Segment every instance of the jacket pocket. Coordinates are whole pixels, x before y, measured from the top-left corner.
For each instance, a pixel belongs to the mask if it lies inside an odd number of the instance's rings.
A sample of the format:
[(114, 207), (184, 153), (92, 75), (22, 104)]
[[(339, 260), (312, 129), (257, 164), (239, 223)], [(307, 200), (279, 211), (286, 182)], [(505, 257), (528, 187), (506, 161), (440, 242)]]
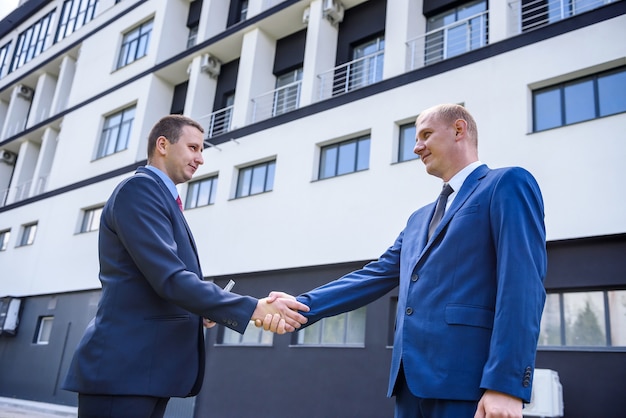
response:
[(190, 315), (181, 314), (177, 314), (175, 315), (156, 315), (144, 317), (144, 320), (153, 321), (186, 321), (190, 319)]
[(494, 317), (495, 313), (491, 309), (484, 307), (471, 305), (457, 304), (450, 304), (446, 306), (445, 313), (445, 319), (447, 324), (454, 325), (463, 325), (479, 327), (489, 329), (493, 328)]

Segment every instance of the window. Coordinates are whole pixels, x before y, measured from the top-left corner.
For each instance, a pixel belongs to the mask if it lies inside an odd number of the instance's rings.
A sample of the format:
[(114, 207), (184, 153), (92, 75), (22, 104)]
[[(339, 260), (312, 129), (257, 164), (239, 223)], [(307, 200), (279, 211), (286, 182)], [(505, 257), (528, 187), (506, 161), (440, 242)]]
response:
[(98, 147), (96, 158), (101, 158), (123, 150), (127, 148), (129, 142), (131, 130), (136, 108), (132, 106), (105, 118), (103, 129)]
[(117, 65), (118, 69), (133, 62), (147, 54), (151, 32), (153, 25), (153, 21), (151, 20), (143, 24), (124, 35)]
[(323, 319), (310, 326), (305, 328), (297, 333), (297, 345), (328, 345), (351, 346), (363, 347), (365, 339), (366, 306), (356, 310), (335, 316)]
[(10, 229), (6, 229), (8, 230), (4, 230), (0, 231), (0, 251), (4, 251), (7, 249), (10, 236)]
[(533, 92), (533, 131), (535, 132), (624, 112), (626, 112), (626, 66), (620, 68), (548, 87)]
[(398, 162), (409, 161), (409, 160), (418, 159), (419, 157), (414, 151), (416, 140), (416, 129), (414, 123), (408, 123), (400, 126), (399, 142), (398, 151)]
[(273, 161), (266, 162), (240, 169), (239, 174), (236, 193), (237, 198), (261, 193), (273, 190), (274, 175), (275, 173), (275, 160)]
[(55, 39), (55, 42), (58, 42), (65, 38), (83, 26), (94, 18), (96, 8), (98, 4), (98, 0), (65, 0), (63, 4), (58, 27)]
[(369, 85), (382, 80), (384, 52), (385, 43), (383, 35), (379, 37), (355, 47), (353, 51), (353, 59), (355, 62), (350, 70), (349, 81), (349, 90)]
[(258, 328), (251, 322), (248, 326), (243, 334), (241, 334), (228, 328), (224, 328), (224, 332), (221, 340), (221, 344), (226, 345), (241, 345), (264, 346), (271, 346), (273, 343), (273, 333), (269, 331), (264, 331), (263, 328)]
[(240, 0), (238, 8), (238, 13), (239, 19), (238, 17), (238, 22), (245, 21), (247, 17), (248, 8), (249, 4), (249, 0)]
[(522, 0), (521, 11), (521, 23), (522, 31), (533, 29), (570, 17), (577, 14), (589, 11), (615, 0), (571, 0), (565, 1), (561, 0), (557, 1), (531, 0)]
[(10, 72), (14, 71), (37, 56), (49, 46), (49, 39), (51, 35), (51, 22), (54, 12), (53, 10), (19, 35), (17, 39), (15, 51), (11, 65)]
[(199, 28), (198, 25), (196, 25), (191, 27), (190, 26), (187, 41), (187, 48), (190, 48), (196, 45), (197, 41), (198, 32)]
[(52, 329), (53, 322), (54, 316), (43, 316), (39, 318), (33, 343), (41, 345), (45, 345), (49, 343)]
[(37, 228), (37, 222), (29, 224), (22, 225), (22, 234), (17, 247), (32, 245), (34, 241)]
[(425, 63), (429, 64), (449, 58), (481, 47), (487, 44), (487, 2), (483, 0), (470, 2), (430, 18), (427, 22), (427, 32), (425, 50)]
[(86, 209), (83, 212), (83, 218), (81, 223), (80, 232), (82, 233), (86, 232), (95, 231), (99, 229), (100, 218), (102, 213), (103, 207), (96, 207), (98, 208)]
[(319, 179), (323, 179), (349, 173), (369, 169), (370, 140), (369, 136), (358, 138), (326, 146), (321, 149), (321, 157), (319, 173)]
[(600, 291), (557, 293), (548, 294), (541, 323), (539, 346), (599, 347), (626, 347), (626, 290), (614, 290), (612, 291)]
[(276, 84), (276, 89), (274, 93), (273, 108), (272, 116), (276, 116), (295, 109), (299, 106), (300, 86), (300, 81), (302, 77), (302, 67), (281, 76), (277, 77)]
[(214, 204), (217, 186), (218, 177), (215, 176), (207, 178), (190, 182), (189, 181), (185, 203), (185, 209), (187, 209)]
[(8, 53), (12, 42), (8, 42), (8, 43), (1, 47), (0, 48), (0, 79), (6, 76), (8, 68)]

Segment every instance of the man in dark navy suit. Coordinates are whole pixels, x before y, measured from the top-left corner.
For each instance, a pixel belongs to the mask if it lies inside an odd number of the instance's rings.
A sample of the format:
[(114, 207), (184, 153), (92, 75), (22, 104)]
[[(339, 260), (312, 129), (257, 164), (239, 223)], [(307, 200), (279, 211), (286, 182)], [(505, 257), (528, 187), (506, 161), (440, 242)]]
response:
[(293, 300), (277, 304), (225, 291), (213, 283), (204, 281), (194, 240), (182, 212), (176, 185), (188, 181), (203, 162), (203, 129), (197, 122), (180, 115), (169, 115), (158, 121), (151, 130), (148, 140), (148, 165), (137, 169), (135, 175), (122, 181), (113, 192), (102, 212), (99, 233), (100, 280), (102, 285), (102, 294), (95, 319), (89, 324), (72, 360), (63, 388), (79, 393), (78, 413), (81, 418), (110, 417), (163, 417), (169, 397), (184, 397), (197, 395), (203, 380), (205, 357), (202, 319), (209, 328), (217, 322), (242, 334), (251, 319), (264, 319), (279, 333), (292, 331), (307, 320), (296, 310), (309, 310), (306, 306)]
[[(369, 303), (399, 286), (396, 322), (388, 395), (396, 395), (396, 418), (477, 418), (522, 417), (523, 401), (530, 401), (537, 342), (545, 296), (543, 281), (547, 269), (543, 202), (539, 187), (530, 173), (518, 167), (491, 169), (479, 161), (477, 148), (478, 132), (474, 119), (464, 107), (452, 104), (435, 106), (421, 113), (417, 119), (415, 153), (419, 155), (428, 173), (441, 179), (449, 195), (442, 203), (440, 213), (434, 202), (414, 212), (392, 246), (376, 261), (369, 263), (362, 269), (301, 295), (296, 299), (312, 308), (305, 314), (311, 324), (323, 318), (356, 309)], [(271, 298), (290, 298), (282, 292), (272, 292)], [(430, 221), (442, 213), (439, 223)], [(270, 321), (265, 321), (264, 328), (271, 329)]]

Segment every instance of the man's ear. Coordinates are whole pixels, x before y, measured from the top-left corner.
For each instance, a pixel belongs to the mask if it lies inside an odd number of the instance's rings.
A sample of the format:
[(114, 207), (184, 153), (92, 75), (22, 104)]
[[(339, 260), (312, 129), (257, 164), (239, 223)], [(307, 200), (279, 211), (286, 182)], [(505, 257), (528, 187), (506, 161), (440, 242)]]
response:
[(167, 153), (167, 149), (169, 145), (169, 142), (165, 136), (159, 136), (156, 140), (156, 151), (158, 154), (163, 156)]
[(468, 122), (463, 119), (457, 119), (454, 124), (455, 132), (456, 139), (459, 139), (459, 136), (464, 137), (467, 132), (467, 123)]

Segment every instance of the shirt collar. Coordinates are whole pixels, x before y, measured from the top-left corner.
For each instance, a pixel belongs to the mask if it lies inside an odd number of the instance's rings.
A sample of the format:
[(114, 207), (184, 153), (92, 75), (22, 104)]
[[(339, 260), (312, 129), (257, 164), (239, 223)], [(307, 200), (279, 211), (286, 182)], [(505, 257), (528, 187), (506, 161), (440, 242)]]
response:
[(464, 168), (451, 178), (448, 183), (453, 189), (455, 193), (459, 191), (462, 185), (468, 176), (478, 167), (484, 163), (478, 161), (474, 161), (476, 162), (471, 163)]
[(155, 173), (159, 176), (159, 177), (165, 184), (168, 189), (172, 195), (175, 200), (179, 195), (178, 191), (173, 181), (163, 172), (159, 169), (155, 167), (150, 165), (146, 165), (146, 168)]

